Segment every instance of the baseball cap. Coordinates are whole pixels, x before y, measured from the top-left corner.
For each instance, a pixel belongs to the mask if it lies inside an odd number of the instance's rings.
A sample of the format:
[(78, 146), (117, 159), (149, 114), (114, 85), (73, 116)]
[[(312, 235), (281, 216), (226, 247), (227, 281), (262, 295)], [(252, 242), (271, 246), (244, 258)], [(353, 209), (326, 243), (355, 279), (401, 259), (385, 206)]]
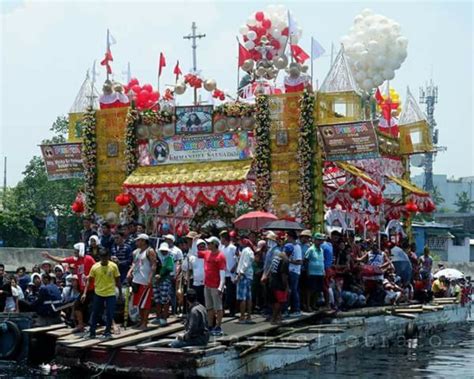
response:
[(149, 236), (147, 234), (143, 233), (141, 234), (139, 234), (135, 239), (135, 241), (142, 240), (149, 241)]
[(318, 240), (326, 240), (326, 238), (325, 234), (321, 233), (314, 233), (313, 235), (313, 239)]
[(289, 243), (288, 243), (286, 244), (285, 244), (283, 249), (285, 253), (291, 253), (289, 254), (293, 253), (294, 249), (294, 248), (293, 244)]
[(186, 236), (186, 238), (194, 239), (195, 238), (199, 238), (200, 236), (197, 232), (193, 231), (189, 231)]
[(164, 242), (159, 246), (159, 251), (165, 251), (169, 252), (170, 251), (168, 243)]
[(257, 244), (256, 251), (260, 251), (266, 247), (266, 241), (264, 240), (259, 240)]
[(213, 243), (217, 245), (218, 246), (220, 245), (220, 241), (217, 237), (213, 236), (211, 236), (211, 237), (205, 240), (208, 244), (211, 243)]
[(198, 239), (196, 242), (196, 246), (200, 245), (201, 244), (207, 245), (206, 241), (202, 239)]
[(173, 242), (175, 242), (175, 238), (174, 235), (170, 234), (168, 234), (162, 237), (165, 239), (170, 240)]

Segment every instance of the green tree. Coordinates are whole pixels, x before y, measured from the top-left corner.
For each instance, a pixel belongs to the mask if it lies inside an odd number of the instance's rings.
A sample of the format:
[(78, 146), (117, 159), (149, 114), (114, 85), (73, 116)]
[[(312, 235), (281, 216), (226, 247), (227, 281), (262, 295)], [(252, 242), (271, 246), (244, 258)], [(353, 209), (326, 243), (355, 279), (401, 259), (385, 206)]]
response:
[(434, 186), (434, 187), (431, 193), (431, 198), (432, 196), (433, 201), (437, 207), (445, 202), (445, 200), (442, 195), (437, 186)]
[(463, 192), (456, 194), (457, 198), (457, 200), (454, 204), (458, 207), (457, 211), (463, 213), (468, 213), (472, 210), (474, 210), (474, 202), (470, 197), (467, 191), (463, 191)]

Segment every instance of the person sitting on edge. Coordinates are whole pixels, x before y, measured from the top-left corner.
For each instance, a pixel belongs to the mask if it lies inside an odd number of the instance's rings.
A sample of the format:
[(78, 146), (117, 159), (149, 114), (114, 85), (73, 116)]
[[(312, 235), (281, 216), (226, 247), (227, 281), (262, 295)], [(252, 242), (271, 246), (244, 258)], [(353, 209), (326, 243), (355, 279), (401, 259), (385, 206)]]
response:
[(116, 300), (115, 286), (119, 291), (119, 299), (121, 296), (121, 291), (120, 274), (117, 265), (109, 260), (109, 255), (107, 251), (101, 250), (99, 255), (100, 261), (95, 264), (91, 269), (87, 281), (81, 300), (86, 301), (87, 289), (90, 281), (94, 279), (94, 295), (93, 306), (89, 334), (89, 338), (96, 338), (96, 333), (97, 321), (102, 318), (104, 307), (104, 303), (106, 308), (106, 328), (103, 334), (104, 338), (112, 338), (111, 331), (116, 304)]
[(148, 324), (148, 317), (152, 304), (152, 297), (153, 293), (152, 286), (153, 277), (156, 271), (157, 263), (157, 257), (154, 249), (149, 246), (149, 236), (146, 234), (140, 234), (136, 237), (135, 241), (137, 248), (133, 253), (133, 263), (127, 275), (127, 279), (132, 282), (133, 298), (133, 305), (139, 308), (141, 322), (139, 328), (142, 329), (146, 329)]
[(210, 334), (216, 336), (223, 335), (221, 325), (223, 314), (222, 294), (224, 290), (225, 280), (226, 261), (223, 253), (219, 251), (220, 240), (217, 237), (213, 236), (205, 240), (207, 242), (209, 250), (198, 251), (198, 257), (204, 259), (205, 283), (205, 302), (208, 313), (208, 319), (209, 325), (213, 325), (215, 319), (215, 327), (211, 329)]
[(169, 245), (164, 241), (159, 248), (158, 257), (161, 263), (159, 273), (155, 275), (154, 298), (157, 309), (157, 323), (162, 327), (166, 326), (171, 298), (171, 290), (172, 283), (171, 275), (174, 269), (174, 263), (172, 255), (170, 253)]
[(61, 293), (58, 287), (54, 284), (52, 284), (52, 277), (54, 277), (54, 274), (49, 274), (43, 273), (41, 277), (42, 279), (42, 284), (40, 288), (39, 287), (38, 297), (32, 305), (32, 309), (40, 316), (50, 318), (59, 318), (59, 312), (53, 310), (51, 304), (60, 305), (62, 302)]
[(171, 342), (170, 346), (174, 348), (179, 348), (187, 346), (197, 346), (206, 345), (209, 340), (209, 336), (207, 312), (205, 307), (197, 301), (197, 294), (193, 289), (189, 289), (186, 294), (186, 299), (188, 307), (188, 311), (185, 326), (185, 333), (178, 335), (175, 341)]

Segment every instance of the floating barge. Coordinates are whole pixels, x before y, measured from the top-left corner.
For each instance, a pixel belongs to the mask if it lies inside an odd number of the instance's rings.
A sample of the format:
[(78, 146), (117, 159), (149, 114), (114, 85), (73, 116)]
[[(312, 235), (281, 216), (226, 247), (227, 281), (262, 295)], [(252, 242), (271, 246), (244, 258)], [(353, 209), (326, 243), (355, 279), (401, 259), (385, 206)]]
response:
[(223, 337), (212, 337), (207, 347), (193, 347), (178, 349), (168, 347), (169, 342), (175, 338), (176, 334), (183, 331), (183, 324), (177, 319), (170, 319), (170, 324), (166, 327), (151, 326), (148, 330), (142, 331), (132, 328), (125, 329), (113, 339), (107, 341), (99, 339), (87, 340), (71, 333), (71, 329), (53, 327), (26, 330), (37, 339), (45, 338), (55, 341), (55, 358), (58, 363), (74, 368), (116, 376), (133, 376), (138, 378), (195, 376), (202, 377), (237, 377), (260, 374), (280, 369), (299, 362), (319, 359), (325, 356), (339, 353), (356, 347), (389, 346), (398, 339), (426, 335), (466, 322), (470, 313), (470, 304), (463, 305), (444, 300), (428, 305), (417, 304), (394, 307), (367, 308), (334, 314), (326, 311), (307, 313), (300, 317), (286, 320), (279, 326), (268, 323), (261, 317), (254, 317), (255, 325), (239, 325), (236, 318), (225, 318), (222, 326), (225, 333)]

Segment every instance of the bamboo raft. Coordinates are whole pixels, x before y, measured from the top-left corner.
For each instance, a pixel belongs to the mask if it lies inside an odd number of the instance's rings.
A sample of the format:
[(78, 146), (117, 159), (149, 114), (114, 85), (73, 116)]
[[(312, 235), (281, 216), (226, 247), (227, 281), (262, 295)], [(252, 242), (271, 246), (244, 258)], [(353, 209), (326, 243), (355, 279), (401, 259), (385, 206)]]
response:
[(237, 318), (224, 317), (222, 328), (225, 336), (211, 338), (207, 346), (200, 346), (177, 349), (169, 347), (169, 343), (174, 340), (177, 334), (184, 331), (184, 324), (178, 318), (170, 318), (167, 327), (151, 326), (145, 331), (138, 330), (133, 327), (123, 329), (110, 340), (96, 339), (84, 339), (61, 325), (26, 330), (30, 335), (45, 336), (56, 341), (56, 360), (63, 365), (114, 375), (133, 375), (139, 377), (151, 377), (172, 375), (220, 377), (253, 374), (274, 370), (299, 361), (325, 355), (344, 350), (344, 342), (334, 345), (334, 341), (344, 341), (352, 335), (362, 339), (368, 336), (377, 338), (390, 332), (385, 325), (391, 324), (390, 336), (403, 335), (409, 325), (417, 325), (421, 330), (431, 331), (438, 327), (466, 321), (469, 305), (464, 307), (456, 303), (456, 299), (447, 299), (430, 305), (414, 304), (358, 309), (350, 311), (334, 313), (323, 310), (318, 312), (304, 313), (301, 317), (284, 320), (281, 325), (272, 325), (259, 316), (254, 317), (255, 324), (245, 325), (236, 323)]

